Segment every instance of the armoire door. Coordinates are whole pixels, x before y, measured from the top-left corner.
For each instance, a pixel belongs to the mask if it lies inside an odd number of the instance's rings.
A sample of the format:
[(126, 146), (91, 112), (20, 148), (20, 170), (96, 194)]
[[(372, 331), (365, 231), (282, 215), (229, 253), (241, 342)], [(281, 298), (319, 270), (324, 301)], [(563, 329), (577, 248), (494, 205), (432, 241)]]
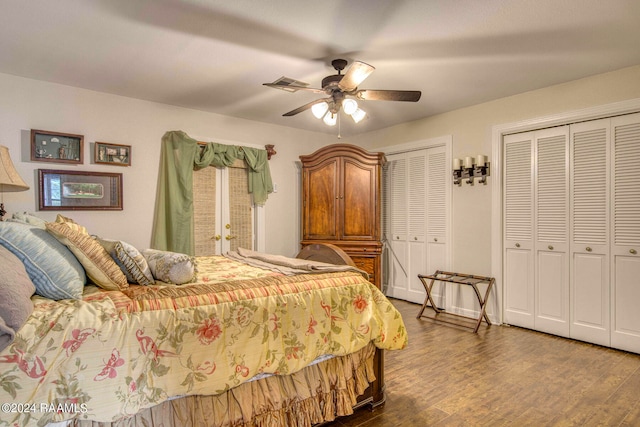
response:
[(379, 169), (377, 165), (368, 165), (348, 157), (343, 157), (340, 162), (340, 176), (341, 180), (337, 196), (339, 205), (338, 214), (339, 221), (338, 230), (340, 240), (372, 241), (380, 239), (378, 222), (380, 217), (380, 212), (375, 207), (379, 206), (377, 198), (380, 192), (379, 185)]
[(194, 232), (195, 254), (199, 256), (224, 254), (229, 251), (233, 251), (240, 247), (250, 249), (254, 249), (255, 231), (255, 210), (253, 206), (251, 196), (248, 192), (248, 177), (246, 168), (238, 167), (219, 168), (207, 167), (194, 172), (193, 177), (194, 211)]
[(603, 119), (572, 125), (570, 138), (571, 178), (570, 204), (571, 218), (570, 272), (571, 316), (570, 337), (606, 346), (610, 346), (609, 226), (609, 189), (610, 119)]
[(613, 157), (611, 160), (613, 184), (612, 188), (611, 225), (612, 276), (611, 303), (612, 314), (611, 335), (611, 345), (616, 348), (640, 353), (640, 311), (637, 306), (640, 301), (640, 167), (640, 114), (612, 118)]
[(340, 201), (340, 158), (334, 157), (304, 170), (303, 177), (303, 191), (304, 195), (303, 202), (303, 239), (325, 240), (339, 240), (338, 220)]

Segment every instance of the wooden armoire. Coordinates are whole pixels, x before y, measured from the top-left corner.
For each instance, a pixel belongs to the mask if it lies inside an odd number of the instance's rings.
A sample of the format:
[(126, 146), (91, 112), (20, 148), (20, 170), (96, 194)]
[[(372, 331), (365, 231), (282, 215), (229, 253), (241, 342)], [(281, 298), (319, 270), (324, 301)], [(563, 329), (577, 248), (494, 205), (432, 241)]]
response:
[(371, 282), (380, 288), (381, 282), (382, 243), (381, 238), (381, 177), (384, 154), (368, 152), (357, 146), (345, 144), (335, 144), (323, 148), (309, 155), (300, 156), (302, 164), (302, 247), (316, 243), (330, 243), (343, 249), (353, 260), (357, 267), (369, 273)]

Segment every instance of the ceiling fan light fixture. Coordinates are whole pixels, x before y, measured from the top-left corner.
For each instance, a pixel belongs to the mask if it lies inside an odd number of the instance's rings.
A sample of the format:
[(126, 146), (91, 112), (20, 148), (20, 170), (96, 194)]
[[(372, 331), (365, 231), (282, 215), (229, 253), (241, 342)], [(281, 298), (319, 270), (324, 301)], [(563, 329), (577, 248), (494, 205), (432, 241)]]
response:
[(366, 112), (363, 110), (359, 108), (357, 108), (351, 115), (351, 116), (355, 123), (359, 123), (366, 115)]
[(333, 126), (336, 125), (337, 119), (337, 114), (334, 114), (330, 112), (327, 112), (323, 120), (325, 124), (329, 126)]
[(328, 102), (319, 102), (321, 103), (314, 104), (311, 108), (312, 113), (317, 119), (321, 119), (324, 116), (327, 111), (329, 107), (327, 103)]
[(342, 103), (342, 107), (344, 111), (347, 115), (351, 115), (358, 109), (358, 105), (356, 101), (352, 99), (344, 99)]

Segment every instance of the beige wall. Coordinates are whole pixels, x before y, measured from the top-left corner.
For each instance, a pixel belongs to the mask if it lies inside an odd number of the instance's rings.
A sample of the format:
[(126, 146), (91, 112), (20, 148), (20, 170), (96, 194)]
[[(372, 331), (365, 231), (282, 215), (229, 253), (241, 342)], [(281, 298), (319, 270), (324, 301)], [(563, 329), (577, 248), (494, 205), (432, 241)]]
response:
[[(0, 74), (0, 144), (8, 146), (18, 171), (32, 188), (25, 192), (3, 194), (8, 211), (36, 211), (37, 168), (52, 168), (120, 172), (124, 174), (124, 212), (65, 212), (88, 227), (92, 233), (128, 241), (141, 249), (149, 246), (151, 232), (159, 156), (160, 140), (165, 131), (180, 129), (195, 137), (258, 145), (275, 144), (278, 153), (269, 164), (279, 192), (271, 195), (266, 207), (266, 251), (291, 256), (298, 251), (299, 229), (299, 178), (296, 163), (299, 155), (311, 153), (321, 146), (336, 143), (334, 136), (249, 121), (17, 77)], [(640, 65), (485, 103), (370, 133), (344, 139), (340, 142), (359, 145), (372, 149), (448, 135), (453, 135), (453, 158), (481, 154), (491, 155), (491, 126), (640, 97)], [(490, 177), (488, 185), (462, 186), (453, 188), (453, 253), (451, 269), (479, 274), (491, 274), (491, 186), (495, 177)], [(29, 155), (29, 132), (32, 128), (81, 134), (85, 135), (85, 165), (76, 166), (31, 162)], [(132, 167), (124, 168), (92, 164), (89, 147), (95, 140), (132, 145)], [(39, 212), (40, 217), (55, 219), (55, 212)], [(423, 94), (424, 102), (429, 102), (429, 94)]]
[[(274, 144), (278, 153), (270, 162), (273, 179), (278, 185), (278, 193), (271, 195), (266, 205), (266, 251), (292, 256), (298, 251), (299, 231), (299, 209), (298, 174), (295, 162), (300, 154), (307, 154), (336, 140), (331, 136), (207, 113), (7, 75), (0, 73), (0, 144), (8, 146), (17, 171), (31, 187), (28, 191), (3, 194), (8, 213), (19, 211), (33, 212), (48, 220), (55, 219), (56, 211), (37, 212), (37, 169), (66, 169), (123, 173), (124, 210), (111, 212), (65, 211), (61, 212), (85, 225), (91, 233), (110, 238), (124, 240), (139, 248), (149, 248), (152, 224), (160, 150), (161, 137), (167, 130), (182, 130), (193, 137), (257, 145)], [(30, 161), (30, 128), (85, 135), (84, 165), (71, 165)], [(90, 148), (95, 141), (132, 145), (132, 166), (127, 168), (93, 164)]]
[[(357, 136), (344, 141), (373, 150), (383, 147), (447, 135), (453, 135), (452, 157), (457, 158), (485, 154), (491, 158), (492, 143), (491, 139), (493, 126), (631, 99), (640, 98), (640, 65), (612, 72), (570, 82), (485, 103), (420, 120)], [(453, 235), (452, 270), (484, 275), (491, 275), (491, 235), (501, 230), (491, 230), (492, 201), (491, 196), (491, 185), (497, 177), (491, 176), (486, 186), (476, 184), (472, 187), (466, 184), (454, 186), (452, 195), (453, 205), (452, 231)], [(423, 102), (429, 102), (429, 93), (423, 93)]]

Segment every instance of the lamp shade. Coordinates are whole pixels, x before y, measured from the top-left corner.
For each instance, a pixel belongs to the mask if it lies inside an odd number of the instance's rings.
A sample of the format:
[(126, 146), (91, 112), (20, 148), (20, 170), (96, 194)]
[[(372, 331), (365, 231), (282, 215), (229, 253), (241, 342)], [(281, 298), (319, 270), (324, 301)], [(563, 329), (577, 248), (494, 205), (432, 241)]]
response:
[(9, 149), (4, 146), (0, 146), (0, 192), (9, 192), (24, 191), (29, 189), (29, 187), (19, 175), (14, 166), (9, 154)]
[(314, 104), (311, 108), (312, 113), (316, 118), (320, 119), (324, 116), (327, 111), (329, 107), (327, 103), (325, 102), (319, 102), (321, 103)]

